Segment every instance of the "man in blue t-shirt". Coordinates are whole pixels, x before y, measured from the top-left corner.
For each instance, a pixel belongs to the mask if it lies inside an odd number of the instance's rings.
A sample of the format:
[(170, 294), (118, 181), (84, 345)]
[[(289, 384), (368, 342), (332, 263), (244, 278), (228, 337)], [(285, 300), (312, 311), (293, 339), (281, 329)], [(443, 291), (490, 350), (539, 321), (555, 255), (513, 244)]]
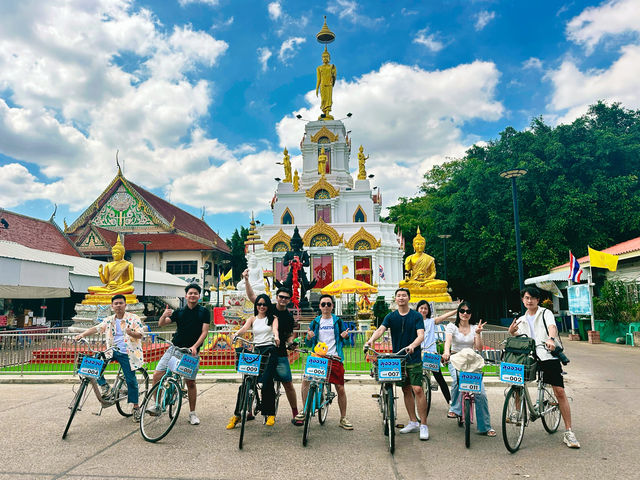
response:
[[(394, 352), (398, 352), (401, 348), (406, 348), (407, 355), (406, 364), (407, 376), (404, 381), (402, 387), (404, 398), (404, 402), (410, 418), (410, 423), (399, 432), (403, 433), (420, 432), (420, 440), (429, 440), (429, 432), (427, 424), (427, 411), (426, 398), (422, 386), (422, 363), (420, 346), (424, 339), (424, 323), (421, 314), (409, 308), (410, 292), (405, 288), (399, 288), (395, 293), (395, 299), (398, 309), (385, 317), (382, 324), (372, 335), (370, 339), (366, 342), (365, 347), (372, 345), (388, 328), (391, 332), (392, 346)], [(417, 418), (414, 405), (417, 406), (420, 422)]]

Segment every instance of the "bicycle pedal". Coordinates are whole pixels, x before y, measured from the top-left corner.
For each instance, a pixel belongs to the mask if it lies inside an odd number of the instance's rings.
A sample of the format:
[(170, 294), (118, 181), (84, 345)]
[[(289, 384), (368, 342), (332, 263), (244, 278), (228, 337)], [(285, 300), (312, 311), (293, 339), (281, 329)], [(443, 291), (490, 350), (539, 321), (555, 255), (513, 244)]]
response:
[(371, 394), (372, 398), (380, 398), (380, 394), (372, 394), (372, 396)]
[(438, 391), (438, 385), (432, 385), (431, 387), (431, 391)]

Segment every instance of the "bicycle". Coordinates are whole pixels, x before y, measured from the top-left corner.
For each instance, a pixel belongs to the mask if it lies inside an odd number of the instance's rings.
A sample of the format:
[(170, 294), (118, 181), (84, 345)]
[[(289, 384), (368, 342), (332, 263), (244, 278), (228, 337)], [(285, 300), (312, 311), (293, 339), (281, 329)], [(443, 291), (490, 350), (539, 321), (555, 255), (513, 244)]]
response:
[(406, 358), (406, 354), (401, 353), (406, 351), (406, 347), (395, 353), (387, 354), (381, 353), (370, 347), (365, 349), (365, 353), (372, 352), (374, 357), (371, 374), (380, 384), (380, 393), (372, 397), (377, 398), (383, 421), (383, 434), (388, 437), (388, 445), (389, 451), (392, 455), (395, 450), (395, 437), (396, 399), (394, 389), (397, 382), (401, 382), (406, 375), (406, 370), (405, 366)]
[(298, 348), (299, 352), (308, 355), (305, 365), (303, 379), (308, 381), (309, 385), (303, 411), (304, 415), (302, 445), (307, 447), (310, 429), (311, 418), (318, 412), (318, 421), (322, 426), (326, 421), (330, 405), (337, 394), (332, 391), (331, 385), (327, 380), (330, 374), (331, 360), (341, 361), (340, 357), (330, 356), (319, 357), (311, 355), (313, 353), (311, 350)]
[(181, 410), (183, 398), (188, 396), (183, 379), (194, 379), (197, 373), (199, 361), (198, 357), (191, 356), (189, 348), (176, 347), (172, 343), (161, 338), (168, 343), (173, 350), (173, 357), (169, 360), (167, 370), (159, 382), (152, 387), (141, 408), (140, 431), (142, 436), (146, 441), (154, 443), (165, 437), (175, 425)]
[[(111, 347), (103, 351), (94, 351), (90, 344), (85, 338), (82, 339), (89, 351), (89, 355), (80, 352), (76, 359), (74, 371), (81, 379), (72, 401), (69, 405), (70, 415), (62, 436), (62, 440), (66, 438), (71, 424), (77, 412), (82, 410), (90, 391), (87, 388), (90, 383), (100, 404), (100, 411), (95, 415), (100, 416), (104, 408), (108, 408), (115, 405), (118, 412), (125, 417), (131, 417), (133, 413), (133, 405), (127, 402), (127, 388), (126, 381), (120, 365), (117, 373), (116, 378), (108, 396), (103, 397), (96, 380), (105, 372), (108, 362), (106, 356), (108, 352), (117, 348)], [(135, 372), (139, 390), (139, 397), (144, 400), (147, 394), (149, 379), (147, 371), (143, 368), (139, 368)]]
[(502, 416), (502, 433), (505, 446), (510, 453), (518, 452), (524, 436), (524, 430), (530, 421), (534, 421), (541, 418), (544, 429), (550, 434), (555, 433), (559, 427), (561, 416), (558, 401), (551, 386), (544, 383), (541, 370), (536, 370), (537, 398), (535, 405), (532, 401), (526, 383), (526, 379), (523, 365), (506, 363), (502, 362), (501, 366), (500, 377), (502, 381), (513, 384), (506, 390)]
[[(432, 391), (433, 389), (431, 381), (431, 372), (440, 371), (440, 367), (441, 359), (439, 354), (426, 351), (426, 349), (423, 352), (423, 376), (422, 385), (426, 400), (426, 415), (428, 416), (430, 409), (432, 397)], [(437, 342), (434, 342), (427, 347), (429, 348)], [(437, 383), (434, 384), (437, 390)]]
[[(239, 449), (243, 449), (243, 444), (246, 421), (254, 418), (262, 410), (261, 399), (259, 392), (259, 376), (264, 373), (264, 369), (269, 359), (269, 355), (252, 354), (255, 348), (254, 342), (245, 339), (241, 337), (236, 337), (233, 342), (240, 341), (243, 345), (238, 353), (237, 371), (243, 375), (240, 391), (240, 409), (241, 425), (239, 441)], [(277, 414), (281, 392), (281, 382), (277, 380), (275, 390), (275, 413)]]

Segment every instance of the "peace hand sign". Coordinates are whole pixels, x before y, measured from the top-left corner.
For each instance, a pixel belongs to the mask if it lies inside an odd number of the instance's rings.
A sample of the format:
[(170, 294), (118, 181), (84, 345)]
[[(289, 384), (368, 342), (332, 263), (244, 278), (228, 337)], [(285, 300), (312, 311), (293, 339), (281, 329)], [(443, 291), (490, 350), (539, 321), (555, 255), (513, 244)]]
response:
[(484, 322), (483, 324), (482, 320), (479, 320), (479, 322), (476, 327), (475, 333), (478, 334), (480, 334), (483, 330), (484, 324), (485, 326), (487, 322)]

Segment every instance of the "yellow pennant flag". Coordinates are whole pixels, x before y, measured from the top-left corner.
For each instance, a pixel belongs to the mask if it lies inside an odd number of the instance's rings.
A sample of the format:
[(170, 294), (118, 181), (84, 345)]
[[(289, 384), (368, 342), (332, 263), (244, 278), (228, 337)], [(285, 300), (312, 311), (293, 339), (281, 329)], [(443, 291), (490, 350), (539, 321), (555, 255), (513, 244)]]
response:
[(616, 271), (617, 267), (618, 260), (618, 256), (595, 250), (588, 246), (588, 251), (590, 262), (590, 266), (600, 268), (606, 268), (611, 271)]
[(349, 269), (350, 268), (346, 265), (343, 265), (342, 270), (343, 275), (348, 273)]
[(221, 277), (221, 281), (224, 282), (229, 281), (232, 277), (232, 269), (230, 269), (226, 274)]

